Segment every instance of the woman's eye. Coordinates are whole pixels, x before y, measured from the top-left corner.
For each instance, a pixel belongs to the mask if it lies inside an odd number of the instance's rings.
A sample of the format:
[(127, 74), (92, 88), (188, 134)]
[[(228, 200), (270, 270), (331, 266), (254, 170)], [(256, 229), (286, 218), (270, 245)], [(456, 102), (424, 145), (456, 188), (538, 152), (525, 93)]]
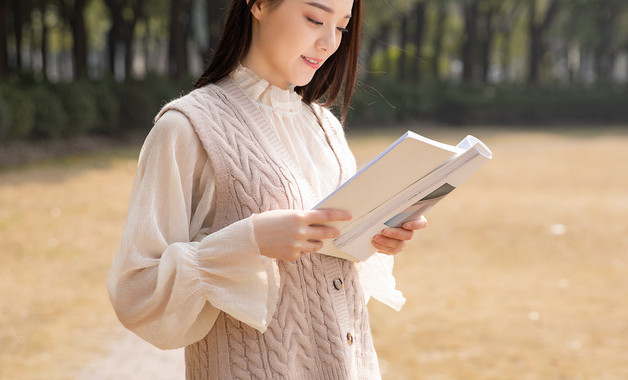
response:
[(308, 21), (316, 25), (319, 25), (317, 26), (323, 25), (323, 22), (317, 21), (308, 17), (306, 17)]
[(336, 29), (342, 33), (348, 33), (348, 29), (346, 28), (339, 27)]

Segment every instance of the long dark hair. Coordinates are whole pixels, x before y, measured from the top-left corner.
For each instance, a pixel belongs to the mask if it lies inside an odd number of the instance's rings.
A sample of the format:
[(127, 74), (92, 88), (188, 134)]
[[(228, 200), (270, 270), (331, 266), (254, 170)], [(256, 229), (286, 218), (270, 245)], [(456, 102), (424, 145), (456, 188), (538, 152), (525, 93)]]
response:
[[(341, 115), (341, 120), (344, 120), (350, 104), (357, 78), (359, 49), (361, 32), (362, 0), (354, 0), (350, 22), (347, 26), (348, 32), (342, 39), (339, 48), (316, 72), (313, 78), (307, 85), (295, 88), (296, 92), (302, 96), (304, 102), (309, 103), (316, 102), (327, 94), (323, 106), (330, 107), (334, 105), (341, 91), (344, 98), (340, 107)], [(219, 45), (205, 71), (196, 82), (194, 87), (199, 88), (208, 84), (217, 82), (232, 72), (249, 51), (252, 37), (252, 16), (251, 9), (257, 0), (250, 0), (247, 5), (246, 0), (233, 0)], [(275, 7), (281, 0), (270, 0)]]

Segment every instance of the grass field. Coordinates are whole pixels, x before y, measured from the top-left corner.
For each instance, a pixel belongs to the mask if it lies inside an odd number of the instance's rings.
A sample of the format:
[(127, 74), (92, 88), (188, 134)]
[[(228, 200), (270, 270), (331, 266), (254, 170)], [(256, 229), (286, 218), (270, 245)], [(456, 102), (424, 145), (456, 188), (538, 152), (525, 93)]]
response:
[[(591, 131), (563, 131), (556, 133), (478, 129), (471, 131), (492, 147), (495, 159), (427, 215), (431, 225), (419, 234), (404, 253), (398, 256), (396, 270), (398, 285), (409, 301), (400, 313), (376, 303), (370, 305), (372, 328), (385, 379), (575, 379), (628, 379), (628, 169), (628, 133), (600, 128)], [(121, 234), (138, 151), (137, 147), (0, 171), (0, 245), (3, 259), (0, 268), (0, 379), (71, 379), (83, 362), (97, 355), (116, 321), (106, 295), (105, 278)], [(395, 139), (399, 130), (386, 133), (350, 134), (350, 142), (361, 164)], [(453, 144), (463, 137), (460, 130), (413, 127), (418, 132)]]

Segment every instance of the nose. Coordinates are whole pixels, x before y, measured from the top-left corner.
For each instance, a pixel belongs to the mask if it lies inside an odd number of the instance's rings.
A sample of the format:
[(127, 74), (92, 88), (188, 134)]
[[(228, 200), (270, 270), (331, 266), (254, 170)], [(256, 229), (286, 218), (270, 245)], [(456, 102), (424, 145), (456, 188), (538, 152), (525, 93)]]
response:
[(339, 37), (336, 35), (336, 31), (335, 27), (330, 27), (326, 28), (321, 28), (322, 30), (320, 35), (316, 42), (316, 48), (323, 51), (327, 54), (332, 54), (337, 47)]

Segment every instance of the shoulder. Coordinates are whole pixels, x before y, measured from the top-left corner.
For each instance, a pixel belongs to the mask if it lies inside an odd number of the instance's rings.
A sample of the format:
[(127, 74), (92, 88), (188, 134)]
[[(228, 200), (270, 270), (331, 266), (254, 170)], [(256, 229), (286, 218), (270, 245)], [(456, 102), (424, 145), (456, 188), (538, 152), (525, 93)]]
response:
[(186, 94), (170, 101), (165, 105), (162, 108), (156, 117), (155, 122), (167, 111), (172, 109), (176, 109), (185, 114), (185, 110), (189, 110), (200, 107), (206, 107), (224, 101), (219, 95), (221, 91), (220, 87), (214, 84), (210, 84), (200, 88), (194, 89)]
[[(155, 118), (155, 123), (167, 110), (176, 110), (187, 116), (191, 120), (192, 125), (196, 126), (196, 121), (203, 120), (203, 124), (209, 120), (216, 125), (221, 124), (221, 120), (234, 120), (234, 114), (245, 114), (250, 113), (250, 102), (247, 103), (247, 97), (242, 91), (238, 91), (237, 84), (233, 83), (228, 77), (218, 82), (206, 85), (202, 87), (195, 89), (184, 95), (167, 103), (160, 111)], [(236, 117), (236, 121), (240, 121), (241, 118)]]
[(194, 134), (191, 122), (185, 114), (175, 109), (166, 109), (156, 121), (151, 131), (153, 134), (172, 137), (179, 136), (186, 136)]
[(200, 145), (199, 139), (188, 117), (181, 112), (174, 109), (170, 109), (164, 111), (157, 119), (153, 127), (146, 138), (145, 145), (148, 147), (157, 147), (174, 149), (175, 151), (194, 150), (194, 148)]

